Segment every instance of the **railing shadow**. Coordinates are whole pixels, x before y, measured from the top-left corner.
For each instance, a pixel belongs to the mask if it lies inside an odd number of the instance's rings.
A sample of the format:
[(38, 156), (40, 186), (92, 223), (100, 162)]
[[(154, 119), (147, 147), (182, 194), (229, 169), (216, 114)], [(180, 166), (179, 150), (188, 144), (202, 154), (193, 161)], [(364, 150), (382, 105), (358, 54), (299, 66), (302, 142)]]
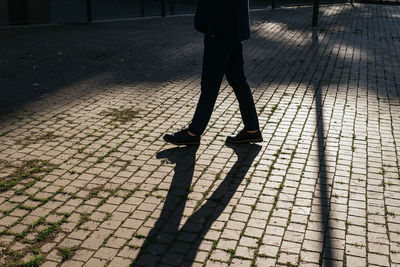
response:
[[(319, 169), (318, 178), (320, 205), (321, 208), (320, 213), (320, 220), (323, 227), (322, 232), (323, 247), (322, 256), (320, 264), (323, 266), (332, 266), (332, 245), (330, 229), (330, 223), (329, 219), (330, 209), (329, 186), (326, 167), (325, 142), (325, 137), (324, 135), (325, 131), (323, 115), (323, 110), (322, 87), (320, 83), (312, 85), (315, 91), (315, 102), (316, 110), (317, 130), (318, 153)], [(316, 28), (312, 28), (312, 46), (318, 51), (319, 47), (318, 34), (319, 30)]]
[(195, 154), (198, 149), (194, 147), (176, 148), (160, 152), (156, 158), (161, 158), (165, 157), (172, 162), (176, 164), (170, 189), (166, 198), (164, 206), (160, 216), (141, 247), (137, 257), (131, 266), (156, 266), (160, 264), (166, 264), (176, 266), (184, 266), (191, 265), (195, 258), (200, 245), (211, 226), (221, 214), (226, 207), (238, 188), (261, 149), (259, 145), (250, 144), (248, 145), (227, 145), (232, 148), (237, 156), (237, 160), (225, 178), (215, 191), (195, 213), (191, 215), (180, 229), (179, 228), (186, 202), (189, 192), (195, 164)]

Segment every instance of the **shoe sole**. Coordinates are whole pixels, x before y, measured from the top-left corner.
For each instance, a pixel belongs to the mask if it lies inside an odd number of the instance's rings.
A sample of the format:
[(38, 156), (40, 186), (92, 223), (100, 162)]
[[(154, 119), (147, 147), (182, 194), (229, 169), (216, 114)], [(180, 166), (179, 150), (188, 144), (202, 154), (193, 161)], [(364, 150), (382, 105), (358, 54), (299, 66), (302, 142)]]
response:
[(198, 145), (201, 143), (199, 142), (187, 142), (183, 143), (175, 142), (171, 140), (169, 140), (165, 138), (163, 138), (164, 140), (165, 141), (172, 144), (177, 145)]
[(232, 140), (230, 141), (226, 140), (226, 143), (236, 143), (234, 144), (243, 143), (254, 143), (263, 142), (263, 139), (261, 138), (257, 139), (250, 139), (238, 141), (232, 141)]

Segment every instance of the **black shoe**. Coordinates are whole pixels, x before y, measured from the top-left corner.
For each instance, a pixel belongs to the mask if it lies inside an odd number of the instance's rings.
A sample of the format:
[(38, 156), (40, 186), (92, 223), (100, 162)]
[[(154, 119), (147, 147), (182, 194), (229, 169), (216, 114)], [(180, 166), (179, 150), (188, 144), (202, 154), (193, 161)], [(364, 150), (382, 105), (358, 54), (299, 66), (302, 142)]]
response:
[(187, 128), (177, 132), (173, 134), (165, 134), (163, 138), (166, 141), (173, 144), (178, 145), (199, 145), (200, 143), (200, 137), (198, 136), (193, 136), (189, 135)]
[(251, 133), (247, 132), (247, 130), (243, 129), (235, 136), (228, 136), (226, 139), (226, 143), (251, 143), (262, 142), (263, 140), (261, 133), (259, 130), (257, 132)]

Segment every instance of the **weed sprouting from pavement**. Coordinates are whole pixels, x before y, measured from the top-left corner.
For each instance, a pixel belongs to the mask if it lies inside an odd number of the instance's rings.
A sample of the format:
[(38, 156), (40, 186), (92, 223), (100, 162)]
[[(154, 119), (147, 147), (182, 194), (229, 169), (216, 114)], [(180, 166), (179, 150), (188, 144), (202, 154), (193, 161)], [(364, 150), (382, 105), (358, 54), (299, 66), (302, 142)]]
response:
[(50, 142), (61, 136), (54, 134), (54, 132), (46, 132), (42, 134), (35, 134), (28, 136), (25, 137), (25, 138), (17, 140), (16, 143), (17, 145), (21, 145), (25, 147), (31, 144), (34, 144), (42, 141), (46, 142)]
[(112, 117), (113, 122), (114, 121), (118, 121), (122, 123), (124, 123), (130, 121), (131, 121), (136, 118), (139, 118), (138, 113), (139, 115), (140, 110), (128, 109), (121, 110), (115, 109), (110, 109), (108, 110), (107, 110), (100, 112), (100, 115), (107, 117)]
[(59, 247), (58, 250), (62, 257), (62, 262), (66, 261), (70, 259), (74, 256), (76, 250), (78, 250), (78, 247), (76, 246), (72, 247)]
[(40, 180), (43, 176), (43, 175), (52, 171), (57, 167), (53, 164), (47, 161), (41, 160), (29, 160), (22, 163), (16, 166), (14, 166), (9, 163), (4, 161), (0, 162), (0, 169), (9, 169), (9, 174), (0, 180), (0, 192), (4, 192), (8, 190), (20, 182), (25, 181), (29, 183), (30, 180)]

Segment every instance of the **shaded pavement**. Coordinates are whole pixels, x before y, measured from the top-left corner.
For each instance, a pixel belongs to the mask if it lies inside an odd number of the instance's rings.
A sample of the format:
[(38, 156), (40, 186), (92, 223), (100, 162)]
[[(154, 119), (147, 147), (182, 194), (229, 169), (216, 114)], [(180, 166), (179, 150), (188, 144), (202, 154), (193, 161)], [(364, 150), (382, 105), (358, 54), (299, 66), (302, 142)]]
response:
[(244, 43), (246, 71), (253, 92), (264, 140), (260, 145), (226, 146), (224, 139), (242, 127), (237, 103), (233, 91), (224, 80), (212, 118), (199, 147), (173, 147), (162, 140), (163, 133), (174, 131), (189, 123), (199, 96), (202, 44), (202, 37), (192, 29), (192, 16), (107, 23), (32, 28), (0, 29), (0, 74), (0, 233), (1, 265), (29, 261), (49, 266), (213, 266), (275, 266), (279, 265), (300, 266), (400, 266), (400, 154), (400, 83), (400, 6), (341, 4), (322, 6), (318, 28), (310, 28), (312, 7), (296, 7), (252, 12), (252, 39)]

